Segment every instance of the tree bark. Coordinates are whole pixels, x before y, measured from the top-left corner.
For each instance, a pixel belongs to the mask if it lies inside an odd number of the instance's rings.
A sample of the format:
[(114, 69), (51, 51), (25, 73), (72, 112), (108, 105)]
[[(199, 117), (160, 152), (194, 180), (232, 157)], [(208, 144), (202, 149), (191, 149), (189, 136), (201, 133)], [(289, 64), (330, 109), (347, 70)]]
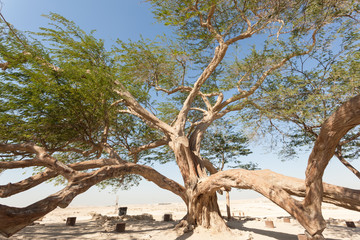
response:
[[(73, 199), (78, 195), (88, 190), (92, 186), (102, 181), (111, 178), (115, 178), (127, 174), (137, 174), (142, 176), (146, 179), (155, 183), (160, 187), (168, 190), (181, 197), (186, 203), (187, 201), (184, 187), (183, 187), (174, 181), (165, 177), (150, 167), (131, 163), (127, 163), (120, 165), (105, 166), (93, 172), (84, 173), (71, 181), (68, 184), (64, 189), (46, 198), (28, 206), (23, 208), (16, 208), (0, 204), (0, 233), (7, 237), (11, 236), (37, 219), (45, 215), (58, 207), (64, 208), (68, 206)], [(95, 164), (91, 161), (90, 165)]]
[[(113, 165), (106, 166), (100, 165), (96, 162), (82, 163), (73, 166), (60, 163), (41, 149), (32, 145), (8, 145), (0, 144), (0, 151), (15, 151), (19, 149), (36, 154), (39, 161), (52, 170), (47, 173), (51, 175), (53, 171), (66, 177), (70, 181), (65, 189), (25, 208), (16, 208), (0, 205), (0, 233), (6, 236), (10, 236), (35, 220), (48, 213), (58, 206), (65, 207), (79, 194), (85, 191), (95, 184), (107, 179), (121, 176), (125, 174), (137, 174), (178, 195), (183, 199), (188, 208), (188, 214), (181, 224), (189, 229), (197, 226), (210, 227), (220, 231), (228, 230), (220, 213), (216, 195), (216, 191), (224, 187), (229, 188), (233, 187), (254, 190), (260, 193), (281, 207), (298, 220), (313, 239), (321, 239), (325, 223), (321, 213), (321, 202), (325, 201), (349, 209), (360, 211), (360, 191), (322, 183), (322, 175), (340, 140), (352, 127), (360, 124), (360, 95), (345, 103), (324, 123), (309, 159), (308, 164), (305, 183), (301, 180), (277, 174), (268, 170), (252, 171), (239, 169), (222, 171), (207, 177), (203, 162), (198, 155), (197, 149), (190, 148), (198, 144), (190, 143), (188, 137), (181, 135), (176, 135), (174, 130), (170, 135), (169, 145), (173, 150), (184, 181), (185, 187), (165, 177), (149, 167), (137, 164), (115, 161), (110, 161)], [(98, 170), (90, 173), (78, 172), (86, 165), (93, 167), (102, 167)], [(304, 197), (304, 201), (293, 200), (292, 195)], [(164, 130), (169, 126), (158, 124)], [(11, 184), (7, 187), (11, 190)]]
[(226, 203), (227, 215), (227, 219), (230, 220), (231, 220), (231, 216), (230, 203), (230, 196), (229, 191), (226, 191)]
[(360, 124), (360, 95), (358, 95), (343, 104), (322, 124), (321, 129), (309, 158), (306, 173), (306, 178), (305, 182), (306, 186), (306, 195), (303, 203), (304, 209), (306, 212), (310, 213), (306, 228), (311, 236), (315, 236), (320, 235), (326, 226), (326, 223), (322, 216), (321, 206), (323, 195), (323, 186), (322, 179), (324, 171), (330, 160), (334, 155), (336, 149), (342, 137), (352, 128)]
[(172, 139), (170, 146), (173, 150), (175, 154), (176, 160), (184, 180), (188, 202), (186, 202), (188, 211), (186, 216), (176, 228), (183, 228), (185, 232), (191, 230), (197, 226), (201, 226), (205, 228), (213, 228), (218, 231), (227, 231), (228, 229), (221, 215), (217, 200), (216, 192), (206, 193), (200, 193), (197, 188), (199, 182), (208, 177), (204, 166), (201, 159), (191, 147), (197, 144), (190, 144), (187, 137), (183, 136)]
[(335, 153), (335, 155), (345, 167), (346, 167), (360, 179), (360, 172), (347, 161), (346, 160), (343, 156), (341, 150), (342, 149), (338, 147), (338, 149)]
[(197, 195), (192, 199), (189, 211), (190, 220), (195, 221), (195, 226), (201, 226), (207, 228), (211, 228), (217, 231), (227, 231), (228, 229), (221, 215), (220, 210), (218, 205), (216, 193), (207, 194), (203, 194)]
[[(299, 222), (309, 233), (314, 239), (318, 238), (320, 234), (316, 231), (312, 231), (318, 227), (323, 227), (320, 225), (311, 225), (314, 213), (307, 211), (302, 202), (291, 197), (291, 196), (306, 197), (306, 186), (303, 180), (291, 177), (289, 177), (267, 170), (256, 170), (234, 169), (219, 172), (210, 176), (199, 183), (197, 187), (198, 193), (213, 193), (222, 188), (228, 188), (251, 189), (258, 192), (285, 210), (291, 215), (296, 218)], [(334, 204), (338, 206), (352, 210), (360, 211), (360, 190), (345, 188), (328, 184), (323, 184), (323, 188), (324, 192), (322, 201)]]

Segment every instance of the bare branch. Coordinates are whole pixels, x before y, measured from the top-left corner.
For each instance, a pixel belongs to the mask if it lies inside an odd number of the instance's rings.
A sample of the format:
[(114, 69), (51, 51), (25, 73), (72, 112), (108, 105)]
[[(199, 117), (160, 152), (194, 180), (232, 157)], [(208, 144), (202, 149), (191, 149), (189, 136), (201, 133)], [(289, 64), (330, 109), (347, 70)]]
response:
[[(291, 197), (291, 196), (303, 197), (307, 195), (307, 190), (304, 184), (304, 181), (296, 178), (286, 176), (267, 170), (257, 170), (253, 171), (242, 169), (236, 169), (218, 172), (199, 182), (197, 195), (208, 194), (223, 188), (231, 188), (250, 189), (255, 190), (281, 207), (298, 220), (311, 235), (315, 235), (319, 229), (323, 229), (327, 226), (317, 219), (314, 211), (308, 211), (308, 207), (306, 200), (302, 202)], [(345, 188), (328, 184), (322, 184), (323, 194), (321, 201), (327, 202), (351, 210), (360, 211), (360, 190)]]
[(214, 35), (217, 41), (221, 44), (223, 44), (223, 38), (214, 28), (211, 22), (215, 12), (216, 8), (216, 4), (213, 4), (210, 8), (207, 17), (206, 21), (204, 21), (202, 14), (199, 10), (197, 4), (197, 2), (192, 9), (197, 13), (199, 17), (199, 21), (200, 25), (201, 26), (207, 29), (210, 33)]
[[(354, 97), (340, 106), (322, 125), (319, 135), (315, 143), (314, 147), (310, 156), (309, 157), (308, 167), (306, 173), (307, 177), (306, 182), (307, 186), (310, 186), (313, 182), (320, 181), (323, 172), (329, 161), (333, 156), (341, 138), (351, 129), (356, 126), (360, 124), (360, 94), (359, 96)], [(314, 174), (315, 172), (319, 172), (318, 174)]]
[(306, 178), (305, 182), (306, 186), (306, 195), (304, 201), (304, 207), (310, 212), (317, 213), (312, 216), (312, 219), (317, 220), (322, 229), (326, 224), (321, 214), (321, 204), (323, 196), (323, 187), (322, 178), (324, 171), (330, 160), (334, 155), (336, 149), (342, 137), (352, 128), (360, 124), (360, 95), (359, 95), (342, 104), (324, 123), (323, 123), (318, 137), (315, 142), (314, 146), (308, 160), (308, 163), (306, 171)]
[(115, 81), (116, 85), (119, 86), (120, 90), (115, 89), (114, 91), (123, 99), (125, 103), (129, 108), (132, 114), (136, 113), (138, 117), (139, 117), (147, 122), (149, 122), (165, 133), (173, 133), (173, 128), (164, 122), (159, 119), (153, 114), (148, 111), (138, 103), (138, 102), (125, 88), (119, 81)]
[[(287, 211), (291, 213), (291, 209), (285, 209), (279, 202), (283, 201), (274, 194), (274, 191), (281, 190), (292, 196), (304, 197), (306, 192), (304, 181), (293, 177), (290, 177), (267, 170), (255, 170), (233, 169), (218, 172), (203, 180), (198, 186), (199, 191), (198, 194), (200, 194), (211, 191), (216, 191), (224, 187), (247, 189), (251, 189), (257, 191), (283, 208)], [(360, 211), (360, 190), (346, 188), (324, 183), (324, 202), (330, 203), (351, 210)]]
[(37, 159), (28, 159), (30, 160), (14, 161), (0, 161), (0, 169), (6, 169), (23, 168), (37, 166), (43, 166), (44, 164), (43, 162)]
[(165, 177), (150, 167), (131, 163), (128, 163), (121, 166), (107, 166), (90, 173), (84, 174), (73, 182), (69, 182), (67, 186), (62, 190), (44, 199), (24, 208), (17, 208), (0, 205), (0, 216), (2, 220), (0, 223), (0, 233), (8, 237), (12, 235), (39, 218), (54, 210), (58, 206), (63, 208), (67, 207), (74, 198), (81, 193), (85, 192), (87, 190), (92, 186), (102, 181), (107, 179), (121, 176), (125, 174), (139, 174), (148, 180), (153, 182), (162, 188), (171, 191), (182, 198), (187, 203), (187, 199), (185, 195), (185, 188), (174, 181)]
[[(243, 90), (238, 94), (230, 98), (225, 101), (220, 105), (219, 106), (220, 109), (224, 109), (223, 108), (231, 103), (243, 98), (249, 97), (251, 95), (260, 87), (265, 80), (268, 75), (281, 67), (291, 59), (295, 57), (308, 54), (312, 50), (315, 45), (316, 41), (316, 35), (319, 29), (315, 29), (312, 35), (312, 41), (313, 39), (312, 45), (308, 46), (308, 50), (298, 53), (295, 52), (287, 56), (267, 70), (263, 72), (261, 76), (255, 83), (248, 91)], [(245, 74), (243, 77), (247, 76)]]
[(185, 91), (189, 92), (193, 89), (190, 87), (186, 86), (182, 86), (175, 88), (171, 90), (166, 90), (168, 89), (161, 88), (157, 86), (156, 88), (155, 86), (155, 90), (161, 91), (167, 93), (168, 95), (181, 91), (179, 92), (183, 92)]
[(190, 107), (190, 110), (201, 111), (199, 112), (207, 113), (207, 111), (201, 108), (196, 108), (192, 107), (191, 109)]
[(167, 144), (169, 140), (165, 137), (156, 141), (143, 146), (132, 149), (129, 155), (133, 155), (145, 150), (154, 148), (165, 145)]
[(216, 47), (213, 59), (211, 61), (207, 67), (204, 70), (200, 76), (195, 83), (193, 88), (184, 102), (183, 106), (178, 115), (178, 117), (175, 123), (175, 125), (180, 125), (184, 126), (186, 121), (186, 118), (187, 114), (191, 107), (191, 105), (194, 100), (196, 96), (199, 92), (201, 87), (205, 81), (206, 81), (222, 60), (224, 57), (228, 47), (225, 43)]
[[(48, 169), (40, 173), (34, 175), (19, 182), (15, 183), (10, 183), (6, 185), (0, 185), (0, 198), (8, 197), (13, 195), (30, 189), (50, 179), (58, 176), (59, 174), (52, 170)], [(114, 159), (99, 159), (95, 160), (92, 160), (71, 164), (68, 166), (78, 171), (86, 170), (96, 168), (98, 168), (109, 165), (115, 165), (119, 163)]]
[[(5, 152), (22, 151), (22, 152), (35, 154), (34, 163), (36, 162), (37, 166), (41, 165), (44, 166), (48, 167), (58, 172), (66, 178), (69, 179), (76, 175), (77, 173), (76, 171), (64, 164), (48, 154), (44, 148), (35, 145), (35, 144), (26, 143), (24, 144), (0, 144), (0, 152)], [(42, 164), (38, 163), (41, 162)]]
[(339, 145), (342, 146), (358, 138), (359, 136), (360, 138), (360, 132), (358, 132), (358, 133), (351, 137), (345, 140), (340, 142)]
[(202, 162), (207, 170), (211, 173), (209, 174), (214, 174), (218, 172), (218, 171), (214, 166), (208, 159), (204, 158), (202, 158)]
[(346, 160), (342, 154), (342, 151), (341, 146), (340, 144), (337, 148), (336, 152), (335, 150), (335, 155), (344, 165), (345, 166), (360, 179), (360, 172), (347, 161)]

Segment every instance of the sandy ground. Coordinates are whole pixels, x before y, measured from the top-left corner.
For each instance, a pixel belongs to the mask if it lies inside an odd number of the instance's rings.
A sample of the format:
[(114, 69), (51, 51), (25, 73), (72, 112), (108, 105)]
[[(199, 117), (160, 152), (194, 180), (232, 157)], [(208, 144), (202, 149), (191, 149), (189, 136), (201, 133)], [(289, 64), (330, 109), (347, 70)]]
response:
[[(107, 239), (142, 240), (213, 240), (225, 239), (230, 240), (263, 240), (267, 239), (294, 240), (298, 239), (297, 235), (304, 233), (304, 230), (296, 220), (290, 218), (290, 223), (284, 222), (284, 217), (290, 217), (285, 211), (266, 199), (253, 199), (249, 200), (237, 200), (231, 201), (231, 210), (234, 216), (227, 224), (231, 228), (231, 232), (215, 233), (205, 229), (197, 228), (193, 233), (181, 234), (175, 231), (174, 227), (187, 211), (184, 203), (165, 203), (142, 205), (128, 205), (127, 215), (121, 219), (117, 216), (118, 212), (114, 206), (100, 207), (71, 207), (64, 209), (59, 208), (45, 216), (41, 221), (37, 221), (35, 225), (27, 227), (10, 238), (0, 237), (0, 239), (55, 239), (59, 240), (66, 239), (94, 239), (98, 240)], [(346, 210), (331, 205), (323, 204), (323, 214), (328, 223), (328, 227), (324, 232), (325, 239), (336, 240), (360, 240), (360, 213)], [(115, 225), (120, 221), (126, 222), (125, 232), (119, 233), (115, 231)], [(66, 217), (77, 217), (75, 226), (66, 226)], [(164, 222), (163, 217), (165, 213), (171, 214), (174, 221)], [(275, 228), (265, 227), (265, 220), (273, 221)], [(356, 228), (346, 227), (345, 221), (354, 221)], [(226, 215), (224, 202), (219, 202), (223, 215)], [(152, 216), (144, 215), (146, 213)]]

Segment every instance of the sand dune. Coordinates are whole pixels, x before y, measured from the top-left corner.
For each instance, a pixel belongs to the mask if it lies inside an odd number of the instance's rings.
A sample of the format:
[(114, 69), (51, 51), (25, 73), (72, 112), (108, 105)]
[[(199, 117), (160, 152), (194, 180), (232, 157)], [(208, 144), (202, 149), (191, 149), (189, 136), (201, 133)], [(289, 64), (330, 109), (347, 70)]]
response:
[[(182, 203), (166, 203), (138, 205), (128, 205), (127, 216), (120, 220), (118, 216), (118, 211), (114, 206), (100, 207), (71, 207), (64, 209), (59, 208), (45, 216), (41, 221), (37, 221), (35, 225), (27, 227), (9, 239), (98, 239), (96, 240), (109, 239), (140, 240), (170, 240), (174, 239), (181, 240), (214, 240), (225, 239), (230, 240), (234, 239), (241, 240), (255, 239), (256, 240), (274, 239), (287, 240), (296, 240), (298, 234), (302, 234), (304, 230), (296, 220), (290, 218), (290, 223), (284, 222), (283, 217), (290, 217), (285, 211), (266, 199), (239, 200), (231, 201), (231, 210), (234, 215), (233, 219), (227, 222), (232, 232), (220, 233), (215, 233), (206, 229), (198, 228), (192, 233), (182, 235), (174, 230), (174, 227), (186, 212), (186, 206)], [(324, 216), (328, 223), (328, 227), (324, 232), (325, 239), (340, 240), (360, 240), (360, 213), (346, 210), (330, 205), (324, 203), (323, 210)], [(116, 223), (123, 220), (126, 224), (126, 229), (124, 233), (118, 233), (114, 231)], [(66, 226), (65, 222), (68, 217), (77, 217), (75, 226)], [(170, 222), (164, 222), (163, 217), (165, 213), (171, 214), (174, 220)], [(346, 227), (345, 221), (353, 221), (358, 228), (350, 228)], [(275, 228), (271, 228), (265, 227), (265, 220), (269, 220), (273, 221)], [(220, 206), (223, 214), (225, 217), (225, 203), (220, 201)], [(99, 217), (100, 216), (109, 216), (109, 218)], [(0, 239), (8, 239), (1, 236)], [(142, 215), (145, 213), (149, 215)]]

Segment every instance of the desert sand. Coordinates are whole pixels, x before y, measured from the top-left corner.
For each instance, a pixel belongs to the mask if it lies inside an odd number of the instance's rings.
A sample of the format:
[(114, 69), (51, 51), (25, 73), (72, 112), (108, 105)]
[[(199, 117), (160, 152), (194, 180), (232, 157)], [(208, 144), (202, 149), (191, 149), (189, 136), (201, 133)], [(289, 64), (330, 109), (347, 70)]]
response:
[[(231, 200), (231, 210), (234, 218), (227, 223), (232, 232), (215, 233), (209, 230), (198, 228), (193, 232), (184, 234), (175, 231), (174, 227), (187, 211), (184, 203), (165, 203), (138, 205), (127, 205), (127, 215), (119, 218), (116, 206), (70, 207), (64, 209), (58, 208), (44, 217), (41, 221), (37, 221), (31, 226), (25, 228), (10, 238), (0, 237), (0, 239), (55, 239), (59, 240), (66, 239), (99, 239), (150, 240), (216, 240), (222, 239), (231, 240), (263, 240), (267, 239), (294, 240), (298, 239), (297, 235), (305, 233), (303, 227), (295, 220), (290, 218), (290, 223), (284, 222), (285, 217), (291, 217), (286, 212), (267, 199), (260, 198), (247, 200)], [(328, 226), (324, 233), (325, 239), (338, 240), (360, 240), (360, 213), (342, 209), (332, 205), (323, 204), (323, 216), (327, 220)], [(119, 233), (114, 230), (117, 222), (126, 222), (125, 232)], [(75, 226), (66, 226), (66, 217), (77, 217)], [(219, 202), (223, 216), (226, 216), (226, 207), (225, 202)], [(165, 222), (162, 217), (168, 213), (172, 215), (173, 221)], [(275, 228), (270, 228), (265, 226), (266, 219), (273, 221)], [(356, 228), (346, 227), (345, 221), (354, 221)]]

